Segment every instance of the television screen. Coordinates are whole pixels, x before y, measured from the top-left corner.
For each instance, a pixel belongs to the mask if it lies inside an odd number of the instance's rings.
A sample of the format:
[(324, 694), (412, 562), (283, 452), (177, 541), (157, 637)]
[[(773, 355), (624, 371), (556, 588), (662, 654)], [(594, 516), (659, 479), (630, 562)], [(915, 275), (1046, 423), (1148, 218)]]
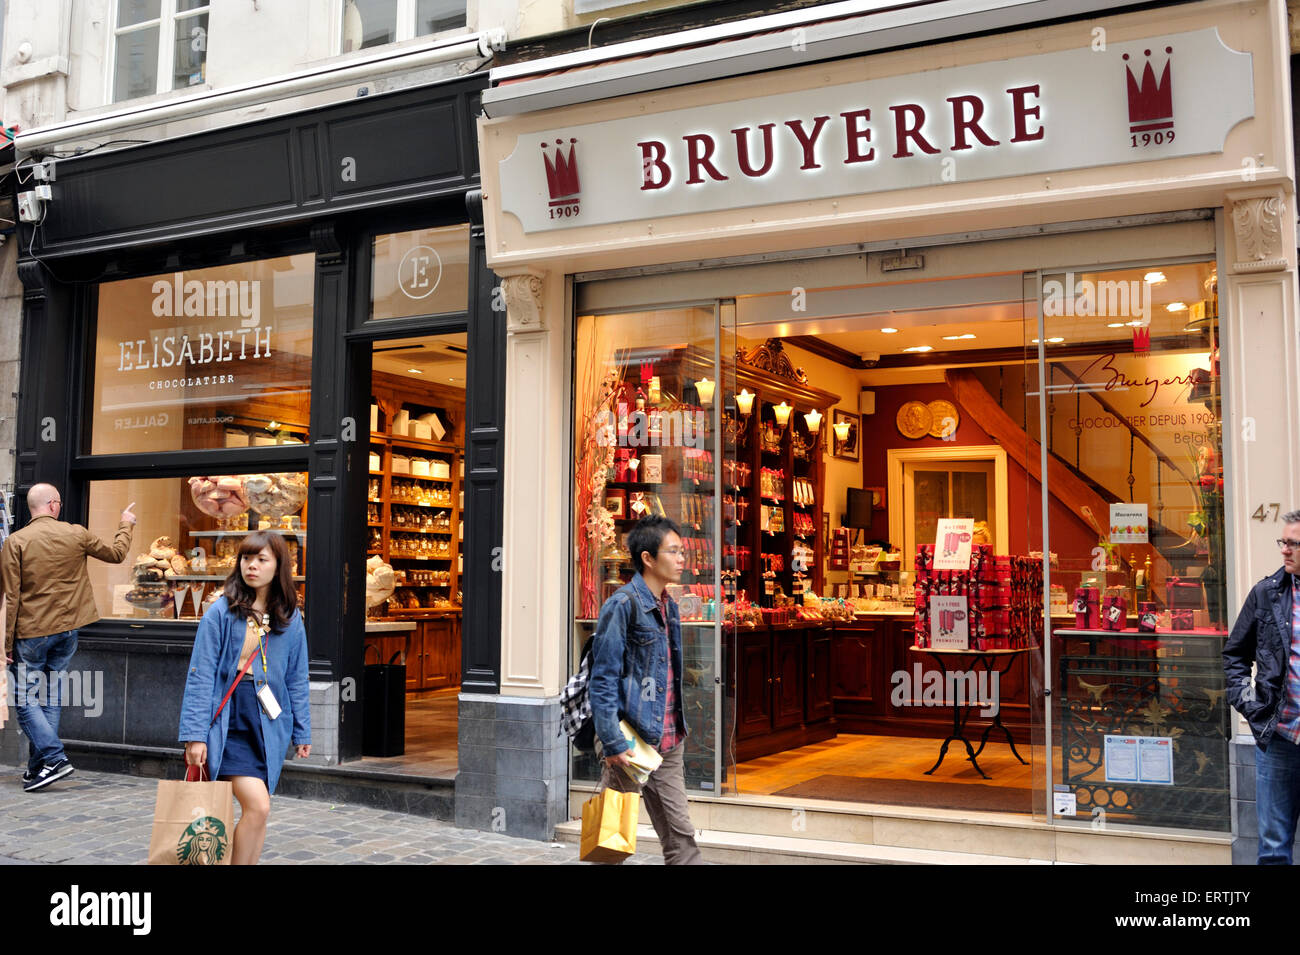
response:
[(844, 526), (869, 530), (872, 524), (872, 492), (868, 490), (849, 488), (847, 492), (847, 505)]

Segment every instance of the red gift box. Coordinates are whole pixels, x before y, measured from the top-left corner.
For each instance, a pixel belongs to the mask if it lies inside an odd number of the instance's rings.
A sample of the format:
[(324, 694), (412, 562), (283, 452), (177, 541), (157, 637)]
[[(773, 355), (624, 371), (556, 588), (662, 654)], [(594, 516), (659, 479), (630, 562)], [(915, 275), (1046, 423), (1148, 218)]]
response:
[(1076, 628), (1080, 630), (1095, 630), (1100, 629), (1100, 597), (1098, 589), (1094, 587), (1081, 587), (1076, 589), (1074, 610), (1076, 618)]

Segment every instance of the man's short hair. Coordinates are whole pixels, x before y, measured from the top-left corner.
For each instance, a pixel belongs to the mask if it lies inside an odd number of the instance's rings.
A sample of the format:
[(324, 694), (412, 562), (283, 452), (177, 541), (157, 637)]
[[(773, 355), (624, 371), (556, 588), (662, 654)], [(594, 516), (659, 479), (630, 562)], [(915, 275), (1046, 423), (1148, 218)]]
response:
[(1284, 524), (1300, 523), (1300, 510), (1294, 510), (1283, 514), (1282, 519)]
[(652, 558), (657, 558), (660, 546), (665, 536), (671, 532), (680, 535), (679, 527), (667, 517), (648, 516), (639, 520), (629, 533), (627, 544), (638, 573), (645, 573), (641, 553), (648, 552)]

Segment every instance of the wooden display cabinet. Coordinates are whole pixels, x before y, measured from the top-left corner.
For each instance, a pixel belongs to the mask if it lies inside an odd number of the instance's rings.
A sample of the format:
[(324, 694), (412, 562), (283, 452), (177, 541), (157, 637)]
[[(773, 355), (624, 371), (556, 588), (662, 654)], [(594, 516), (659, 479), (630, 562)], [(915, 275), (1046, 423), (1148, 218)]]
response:
[[(812, 558), (804, 572), (805, 592), (821, 593), (823, 586), (824, 547), (821, 516), (825, 509), (825, 456), (828, 450), (831, 411), (841, 397), (801, 381), (775, 338), (734, 360), (734, 372), (723, 379), (730, 389), (725, 397), (727, 434), (734, 436), (734, 459), (749, 466), (749, 478), (743, 487), (735, 483), (724, 487), (724, 493), (745, 501), (745, 519), (734, 526), (737, 546), (749, 548), (749, 570), (725, 569), (734, 577), (736, 594), (743, 590), (750, 602), (772, 607), (774, 597), (765, 592), (763, 553), (779, 555), (783, 567), (772, 580), (786, 597), (795, 595), (792, 553), (797, 540), (811, 546)], [(763, 492), (762, 477), (764, 467), (784, 474), (784, 489), (779, 499)], [(795, 479), (807, 480), (813, 489), (812, 503), (796, 503)], [(780, 530), (763, 530), (763, 507), (780, 512)], [(752, 411), (747, 415), (740, 414), (735, 395), (743, 390), (752, 396)], [(810, 433), (805, 415), (815, 411), (823, 416), (816, 433)], [(783, 404), (791, 409), (785, 426), (777, 424), (776, 407)], [(806, 517), (809, 527), (799, 534), (795, 516)], [(780, 439), (770, 445), (763, 436), (775, 433)]]
[[(415, 691), (457, 686), (460, 682), (462, 552), (463, 548), (463, 456), (465, 399), (463, 391), (376, 372), (372, 382), (373, 399), (379, 407), (379, 430), (370, 433), (370, 452), (379, 457), (380, 468), (370, 471), (370, 481), (378, 484), (379, 496), (367, 495), (368, 557), (378, 554), (399, 573), (434, 572), (444, 576), (433, 582), (406, 582), (398, 585), (394, 595), (404, 603), (415, 599), (420, 605), (388, 610), (387, 619), (415, 621), (417, 629), (400, 637), (367, 636), (366, 644), (375, 646), (387, 663), (395, 646), (404, 651), (408, 690)], [(399, 410), (403, 407), (439, 409), (449, 432), (441, 442), (390, 433)], [(447, 478), (393, 472), (393, 456), (419, 457), (447, 463)], [(406, 554), (400, 543), (426, 540), (445, 542), (444, 552), (433, 555)], [(403, 485), (440, 500), (436, 503), (419, 503), (394, 492)], [(424, 516), (445, 515), (446, 527), (430, 528), (423, 526)], [(400, 523), (408, 517), (421, 519), (419, 526)]]

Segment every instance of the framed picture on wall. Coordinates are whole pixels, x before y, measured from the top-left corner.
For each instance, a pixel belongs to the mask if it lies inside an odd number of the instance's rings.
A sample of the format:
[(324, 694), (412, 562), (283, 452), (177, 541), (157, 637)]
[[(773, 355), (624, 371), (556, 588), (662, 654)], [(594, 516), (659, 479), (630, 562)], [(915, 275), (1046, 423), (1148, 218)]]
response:
[(855, 461), (859, 460), (860, 419), (858, 414), (836, 409), (832, 413), (832, 456), (836, 458)]

